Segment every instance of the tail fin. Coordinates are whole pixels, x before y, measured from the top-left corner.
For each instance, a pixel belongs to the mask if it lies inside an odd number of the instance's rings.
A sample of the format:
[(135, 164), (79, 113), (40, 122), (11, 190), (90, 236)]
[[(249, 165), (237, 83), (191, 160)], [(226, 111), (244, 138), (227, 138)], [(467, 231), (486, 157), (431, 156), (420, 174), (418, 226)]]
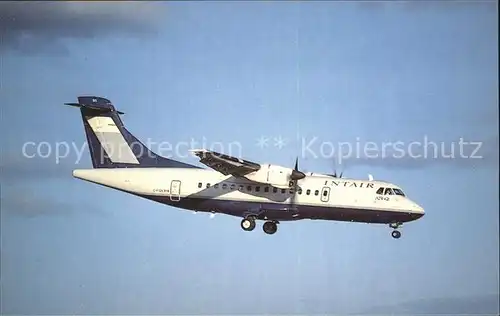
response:
[(143, 167), (200, 168), (195, 166), (166, 158), (158, 155), (152, 152), (126, 129), (119, 115), (124, 113), (116, 110), (109, 100), (101, 97), (91, 96), (80, 96), (77, 103), (66, 103), (66, 105), (75, 106), (80, 108), (92, 161), (94, 168), (120, 168)]

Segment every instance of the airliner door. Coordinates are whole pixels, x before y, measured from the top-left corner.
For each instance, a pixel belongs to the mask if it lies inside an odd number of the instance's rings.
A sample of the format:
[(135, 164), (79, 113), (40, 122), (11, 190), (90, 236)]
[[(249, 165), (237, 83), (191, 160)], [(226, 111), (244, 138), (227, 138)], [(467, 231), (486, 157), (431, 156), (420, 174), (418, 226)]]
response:
[(171, 181), (170, 194), (170, 200), (175, 201), (179, 201), (180, 199), (180, 195), (181, 181), (177, 180), (173, 180)]
[(323, 187), (321, 194), (321, 201), (324, 202), (328, 202), (330, 194), (330, 187)]

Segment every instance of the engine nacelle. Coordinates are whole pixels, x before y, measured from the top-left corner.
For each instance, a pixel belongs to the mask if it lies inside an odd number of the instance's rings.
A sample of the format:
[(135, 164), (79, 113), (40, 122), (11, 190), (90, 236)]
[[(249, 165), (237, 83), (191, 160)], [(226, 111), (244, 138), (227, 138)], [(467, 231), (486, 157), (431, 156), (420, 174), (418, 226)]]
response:
[[(290, 168), (286, 168), (278, 165), (265, 164), (260, 166), (262, 167), (257, 171), (244, 176), (249, 180), (282, 188), (287, 188), (291, 186), (291, 180), (295, 178), (297, 180), (302, 178), (301, 173), (294, 170)], [(299, 174), (297, 177), (297, 172)]]

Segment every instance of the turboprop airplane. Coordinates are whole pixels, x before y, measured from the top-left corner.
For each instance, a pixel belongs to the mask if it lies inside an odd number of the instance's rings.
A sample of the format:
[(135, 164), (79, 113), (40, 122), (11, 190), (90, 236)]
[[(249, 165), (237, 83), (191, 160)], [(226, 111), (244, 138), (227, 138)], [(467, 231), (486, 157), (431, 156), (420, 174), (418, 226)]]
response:
[(406, 196), (401, 188), (391, 183), (373, 180), (348, 179), (341, 176), (301, 172), (296, 161), (294, 169), (266, 163), (261, 164), (203, 149), (191, 150), (208, 169), (159, 156), (151, 151), (126, 129), (120, 117), (123, 112), (117, 111), (108, 99), (94, 96), (80, 96), (77, 103), (65, 103), (80, 108), (92, 162), (94, 169), (81, 169), (72, 171), (74, 177), (179, 208), (216, 214), (221, 213), (242, 218), (240, 227), (245, 231), (255, 230), (257, 220), (264, 220), (263, 232), (274, 235), (280, 222), (308, 219), (387, 224), (393, 229), (392, 237), (397, 239), (402, 236), (398, 229), (403, 223), (417, 220), (424, 215), (424, 209)]

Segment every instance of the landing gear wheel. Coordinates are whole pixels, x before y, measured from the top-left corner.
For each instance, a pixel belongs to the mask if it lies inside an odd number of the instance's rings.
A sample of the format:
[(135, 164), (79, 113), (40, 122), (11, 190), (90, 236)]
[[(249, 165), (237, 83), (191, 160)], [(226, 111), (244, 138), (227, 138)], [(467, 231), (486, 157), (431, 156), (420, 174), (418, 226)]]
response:
[(399, 239), (401, 237), (401, 233), (397, 230), (393, 230), (395, 231), (392, 231), (391, 236), (396, 239)]
[(266, 221), (263, 226), (263, 230), (266, 234), (270, 234), (271, 235), (275, 233), (276, 233), (277, 229), (277, 224), (275, 222), (271, 221)]
[(246, 231), (253, 231), (256, 226), (255, 219), (251, 217), (247, 217), (249, 218), (244, 218), (241, 222), (241, 228)]

